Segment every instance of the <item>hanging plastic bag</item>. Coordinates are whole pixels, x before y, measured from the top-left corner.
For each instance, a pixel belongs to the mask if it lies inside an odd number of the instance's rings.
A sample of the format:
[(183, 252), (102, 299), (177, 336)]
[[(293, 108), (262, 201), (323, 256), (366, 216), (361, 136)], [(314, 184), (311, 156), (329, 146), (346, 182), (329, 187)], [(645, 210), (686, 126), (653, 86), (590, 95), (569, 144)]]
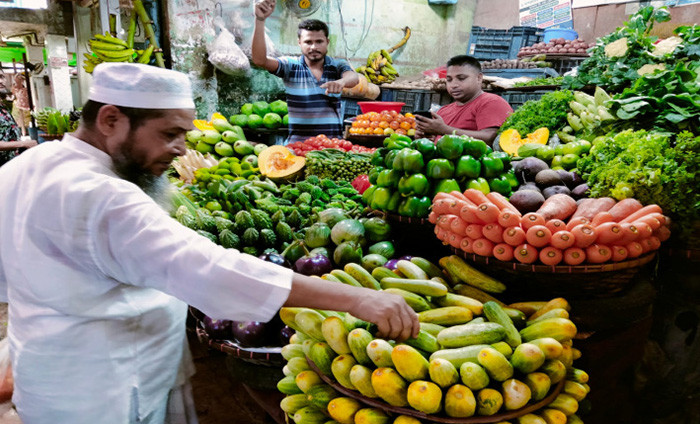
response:
[(208, 47), (209, 61), (218, 69), (222, 72), (231, 75), (247, 72), (250, 68), (250, 62), (246, 56), (237, 44), (234, 36), (219, 22), (214, 23), (220, 30), (219, 34)]

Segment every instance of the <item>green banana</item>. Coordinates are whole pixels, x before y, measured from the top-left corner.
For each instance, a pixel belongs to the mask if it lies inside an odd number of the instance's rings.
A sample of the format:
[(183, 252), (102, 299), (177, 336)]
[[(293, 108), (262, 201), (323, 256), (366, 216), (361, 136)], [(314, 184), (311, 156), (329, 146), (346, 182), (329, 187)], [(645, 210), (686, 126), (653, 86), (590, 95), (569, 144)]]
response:
[(391, 56), (387, 50), (383, 49), (380, 50), (380, 51), (382, 55), (387, 61), (390, 64), (394, 63), (393, 62), (393, 60)]
[(116, 51), (121, 51), (126, 49), (126, 47), (120, 44), (116, 44), (92, 39), (88, 41), (92, 50)]
[(107, 33), (107, 35), (97, 34), (94, 35), (94, 38), (100, 41), (102, 41), (114, 44), (122, 45), (123, 47), (128, 48), (126, 41), (120, 39), (112, 36)]
[(146, 64), (150, 63), (151, 56), (154, 50), (154, 45), (150, 44), (149, 44), (148, 48), (138, 57), (137, 63)]

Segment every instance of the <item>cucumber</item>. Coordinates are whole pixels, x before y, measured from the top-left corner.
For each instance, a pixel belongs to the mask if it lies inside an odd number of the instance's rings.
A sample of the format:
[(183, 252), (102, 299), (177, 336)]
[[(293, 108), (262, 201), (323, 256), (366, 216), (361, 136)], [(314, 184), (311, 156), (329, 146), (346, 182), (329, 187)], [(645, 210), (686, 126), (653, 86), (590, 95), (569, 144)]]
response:
[(541, 338), (550, 337), (560, 342), (571, 341), (576, 334), (577, 330), (575, 324), (568, 319), (562, 318), (552, 318), (540, 321), (539, 321), (519, 331), (523, 341), (527, 342)]
[(342, 283), (342, 281), (333, 275), (328, 273), (329, 274), (324, 274), (321, 278), (325, 280), (330, 281), (341, 283)]
[(468, 265), (463, 259), (455, 255), (451, 255), (446, 262), (446, 266), (450, 274), (457, 276), (459, 280), (463, 282), (486, 292), (493, 293), (501, 293), (506, 290), (506, 286), (502, 283)]
[(458, 369), (463, 363), (468, 362), (478, 363), (478, 354), (483, 349), (489, 347), (489, 345), (474, 345), (460, 348), (450, 349), (445, 349), (434, 352), (430, 357), (430, 360), (437, 358), (445, 359), (452, 363)]
[(344, 266), (344, 271), (352, 277), (357, 281), (364, 287), (376, 290), (380, 290), (381, 288), (379, 283), (368, 271), (358, 264), (354, 263), (349, 263)]
[(496, 350), (489, 346), (482, 349), (479, 353), (477, 359), (480, 365), (485, 368), (491, 379), (502, 382), (512, 377), (514, 372), (513, 367), (505, 356)]
[(445, 296), (439, 297), (433, 297), (432, 301), (438, 305), (443, 307), (448, 306), (460, 306), (465, 307), (471, 310), (474, 315), (481, 315), (483, 312), (483, 303), (475, 299), (469, 297), (451, 293), (447, 293)]
[(371, 275), (378, 281), (380, 281), (384, 278), (398, 278), (399, 276), (391, 270), (387, 268), (383, 267), (377, 267), (372, 271)]
[(348, 344), (354, 357), (359, 364), (367, 366), (372, 365), (372, 361), (367, 354), (367, 347), (372, 341), (374, 339), (369, 331), (359, 328), (357, 328), (349, 332), (348, 337)]
[(296, 314), (294, 319), (297, 326), (302, 333), (316, 340), (320, 341), (324, 340), (322, 332), (322, 324), (325, 317), (317, 311), (312, 309), (304, 309)]
[(393, 367), (394, 365), (391, 358), (391, 355), (393, 348), (386, 340), (380, 339), (375, 339), (368, 344), (366, 349), (368, 357), (369, 357), (376, 367)]
[(420, 322), (427, 322), (442, 325), (453, 325), (466, 323), (472, 320), (473, 316), (472, 312), (469, 309), (457, 306), (449, 306), (425, 311), (418, 313), (418, 318)]
[(507, 306), (504, 303), (485, 292), (477, 288), (464, 284), (458, 284), (453, 287), (454, 291), (459, 294), (465, 296), (475, 299), (483, 303), (490, 301), (494, 301), (503, 307)]
[(349, 274), (342, 270), (336, 269), (332, 270), (330, 274), (335, 277), (343, 283), (349, 285), (357, 287), (364, 287), (358, 281)]
[(304, 407), (308, 406), (308, 402), (307, 398), (305, 394), (296, 394), (294, 395), (287, 395), (280, 403), (280, 407), (285, 413), (289, 414), (293, 414), (300, 409)]
[(420, 323), (420, 329), (425, 332), (436, 337), (439, 332), (446, 328), (446, 327), (436, 324), (422, 322), (424, 323)]
[(420, 257), (413, 257), (410, 261), (419, 267), (427, 274), (429, 278), (440, 277), (444, 275), (442, 271), (439, 267), (428, 260)]
[(527, 320), (526, 326), (529, 326), (541, 321), (552, 318), (564, 318), (569, 319), (569, 312), (562, 308), (555, 308), (532, 320)]
[(478, 391), (488, 386), (490, 380), (486, 371), (481, 365), (471, 362), (464, 362), (460, 368), (460, 376), (463, 384), (473, 391)]
[(350, 374), (352, 367), (356, 365), (357, 363), (351, 354), (341, 354), (334, 359), (331, 365), (331, 370), (334, 378), (344, 387), (352, 390), (356, 390), (350, 379)]
[(333, 350), (326, 342), (317, 342), (312, 345), (308, 356), (322, 373), (327, 376), (332, 376), (331, 363), (337, 354)]
[(578, 410), (579, 405), (575, 398), (569, 395), (564, 393), (560, 393), (547, 407), (559, 410), (568, 416), (575, 414)]
[(497, 303), (493, 302), (487, 302), (483, 304), (484, 314), (489, 321), (497, 323), (504, 327), (505, 332), (504, 339), (510, 346), (514, 348), (521, 344), (521, 335), (515, 327), (511, 319)]
[(422, 329), (420, 330), (417, 338), (410, 338), (404, 341), (404, 343), (415, 348), (423, 351), (428, 353), (432, 353), (437, 351), (441, 348), (435, 336)]
[(277, 384), (277, 389), (282, 393), (288, 395), (300, 394), (304, 392), (297, 386), (294, 376), (286, 376), (280, 380)]
[(514, 368), (523, 373), (528, 374), (533, 372), (545, 363), (545, 355), (539, 347), (530, 343), (524, 343), (516, 347), (510, 360), (510, 361)]
[(491, 345), (494, 349), (498, 351), (510, 360), (511, 357), (513, 353), (513, 350), (510, 345), (503, 341), (502, 341), (491, 344)]
[(445, 329), (440, 332), (437, 337), (438, 343), (445, 348), (454, 348), (479, 344), (488, 344), (495, 343), (502, 340), (505, 334), (505, 329), (498, 323), (489, 322), (487, 323), (475, 324), (469, 323), (461, 325), (456, 325)]
[(398, 294), (403, 297), (408, 305), (416, 312), (421, 312), (430, 309), (430, 306), (425, 298), (419, 295), (402, 289), (394, 288), (388, 288), (383, 290), (388, 293)]
[(429, 280), (431, 277), (418, 266), (410, 261), (406, 260), (399, 260), (397, 263), (397, 269), (405, 276), (410, 279), (425, 280)]
[(333, 350), (338, 354), (346, 354), (351, 352), (347, 342), (348, 331), (345, 327), (343, 319), (336, 317), (327, 317), (322, 323), (321, 331), (324, 338)]
[(390, 278), (381, 278), (381, 286), (383, 289), (390, 288), (399, 288), (410, 292), (428, 296), (444, 296), (447, 292), (447, 288), (443, 285), (437, 282), (429, 280), (403, 279), (401, 278)]

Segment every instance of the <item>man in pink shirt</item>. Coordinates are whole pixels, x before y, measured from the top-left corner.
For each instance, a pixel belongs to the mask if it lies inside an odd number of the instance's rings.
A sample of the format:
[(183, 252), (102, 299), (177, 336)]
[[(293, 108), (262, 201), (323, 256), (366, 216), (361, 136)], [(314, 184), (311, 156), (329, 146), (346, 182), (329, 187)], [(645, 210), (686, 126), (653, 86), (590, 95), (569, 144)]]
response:
[(433, 113), (433, 119), (416, 114), (417, 136), (425, 136), (451, 134), (454, 132), (482, 140), (491, 145), (497, 134), (498, 129), (513, 111), (508, 102), (498, 95), (483, 92), (482, 87), (483, 76), (480, 64), (475, 58), (465, 55), (460, 55), (451, 58), (447, 63), (447, 72), (446, 79), (448, 92), (455, 101), (441, 108), (437, 113)]

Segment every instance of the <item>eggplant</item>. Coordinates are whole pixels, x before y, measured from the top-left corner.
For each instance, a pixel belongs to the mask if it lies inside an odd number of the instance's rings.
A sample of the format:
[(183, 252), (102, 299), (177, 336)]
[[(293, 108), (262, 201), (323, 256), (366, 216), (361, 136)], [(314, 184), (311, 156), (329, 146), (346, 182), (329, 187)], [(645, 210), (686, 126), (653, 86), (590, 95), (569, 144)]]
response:
[(390, 270), (394, 270), (397, 268), (397, 264), (400, 259), (391, 259), (384, 264), (384, 267), (390, 269)]
[(267, 323), (255, 321), (233, 321), (232, 330), (234, 340), (243, 347), (258, 347), (266, 344), (267, 329), (266, 324)]
[(289, 268), (289, 262), (281, 255), (277, 253), (267, 253), (260, 255), (259, 258), (267, 262), (274, 263), (274, 264)]
[(233, 321), (229, 320), (215, 320), (205, 315), (202, 321), (203, 321), (205, 331), (210, 339), (217, 340), (230, 340), (233, 336)]
[(291, 336), (295, 334), (295, 330), (294, 330), (288, 326), (284, 325), (279, 331), (279, 335), (278, 333), (280, 346), (284, 346), (288, 344), (291, 337)]
[(305, 275), (313, 275), (320, 276), (324, 274), (329, 273), (334, 269), (329, 258), (321, 254), (317, 254), (313, 256), (304, 256), (296, 260), (293, 268), (295, 272)]

